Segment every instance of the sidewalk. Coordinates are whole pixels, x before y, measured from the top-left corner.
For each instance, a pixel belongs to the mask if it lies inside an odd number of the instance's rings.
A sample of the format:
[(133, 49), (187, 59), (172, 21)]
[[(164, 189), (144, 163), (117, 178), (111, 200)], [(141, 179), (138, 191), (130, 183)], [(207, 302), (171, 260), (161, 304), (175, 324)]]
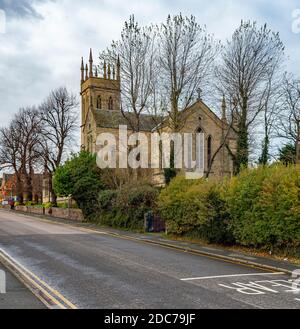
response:
[(59, 223), (92, 230), (96, 232), (98, 231), (105, 232), (112, 235), (121, 238), (129, 239), (137, 241), (170, 248), (186, 252), (195, 253), (200, 255), (235, 263), (237, 263), (266, 270), (284, 272), (290, 274), (294, 271), (300, 269), (300, 265), (294, 264), (287, 261), (283, 261), (270, 257), (265, 257), (255, 256), (248, 253), (238, 252), (230, 250), (220, 247), (203, 245), (186, 241), (178, 241), (165, 238), (163, 234), (145, 234), (126, 231), (106, 227), (102, 227), (95, 224), (87, 223), (81, 223), (59, 218), (55, 218), (48, 216), (34, 215), (20, 212), (20, 214), (47, 220), (53, 222)]
[(6, 294), (0, 294), (0, 309), (46, 309), (43, 303), (36, 298), (24, 285), (24, 284), (17, 280), (10, 272), (5, 269), (0, 262), (0, 270), (5, 272), (6, 276)]

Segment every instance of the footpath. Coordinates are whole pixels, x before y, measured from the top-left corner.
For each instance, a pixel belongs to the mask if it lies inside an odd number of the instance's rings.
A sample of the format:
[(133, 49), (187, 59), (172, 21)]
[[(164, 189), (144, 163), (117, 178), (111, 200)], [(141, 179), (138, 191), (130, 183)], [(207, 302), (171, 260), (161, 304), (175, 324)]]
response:
[[(4, 267), (0, 262), (0, 275), (1, 279), (0, 286), (1, 284), (0, 299), (0, 309), (46, 309), (46, 307), (27, 287), (16, 278), (8, 271)], [(5, 291), (2, 290), (3, 287), (5, 287)], [(3, 277), (5, 277), (5, 279), (3, 282)], [(3, 272), (5, 275), (3, 276)]]

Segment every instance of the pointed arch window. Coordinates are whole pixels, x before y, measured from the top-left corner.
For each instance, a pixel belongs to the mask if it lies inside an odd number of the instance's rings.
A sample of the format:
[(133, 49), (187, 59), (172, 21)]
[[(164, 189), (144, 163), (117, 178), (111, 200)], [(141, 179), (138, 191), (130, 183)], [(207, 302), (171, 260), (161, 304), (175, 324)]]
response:
[(207, 161), (208, 169), (211, 165), (212, 157), (212, 136), (210, 135), (207, 140)]
[(113, 100), (111, 96), (109, 99), (108, 105), (108, 109), (110, 110), (113, 110)]
[(102, 101), (101, 96), (98, 96), (97, 99), (97, 109), (102, 109)]

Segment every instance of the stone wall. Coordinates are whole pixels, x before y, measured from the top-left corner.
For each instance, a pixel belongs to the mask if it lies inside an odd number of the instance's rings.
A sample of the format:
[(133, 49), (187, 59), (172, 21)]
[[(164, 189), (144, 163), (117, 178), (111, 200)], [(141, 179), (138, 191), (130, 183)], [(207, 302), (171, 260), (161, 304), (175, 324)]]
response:
[(27, 207), (27, 212), (30, 213), (43, 215), (45, 213), (45, 209), (43, 208), (31, 207)]
[(42, 215), (46, 215), (54, 217), (72, 220), (80, 222), (84, 220), (83, 212), (79, 209), (73, 209), (57, 208), (53, 207), (48, 209), (42, 208), (33, 207), (21, 206), (16, 206), (14, 210), (24, 212)]
[(9, 205), (3, 205), (2, 208), (8, 210), (12, 209), (11, 208), (11, 206)]
[(27, 212), (27, 206), (16, 206), (15, 209), (17, 211)]
[(51, 216), (60, 218), (69, 219), (77, 221), (83, 221), (84, 219), (82, 212), (80, 209), (73, 209), (55, 208), (51, 208)]

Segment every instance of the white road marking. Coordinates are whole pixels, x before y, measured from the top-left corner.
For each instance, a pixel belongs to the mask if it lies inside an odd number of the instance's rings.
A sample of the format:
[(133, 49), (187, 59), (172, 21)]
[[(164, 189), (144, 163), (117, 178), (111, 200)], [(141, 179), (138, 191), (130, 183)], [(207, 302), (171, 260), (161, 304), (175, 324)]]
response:
[(181, 281), (185, 281), (202, 280), (212, 279), (225, 278), (235, 277), (252, 276), (257, 276), (274, 275), (282, 275), (286, 273), (282, 272), (275, 272), (277, 273), (271, 272), (273, 273), (259, 273), (243, 274), (225, 275), (217, 276), (199, 277), (191, 278), (187, 278), (181, 279)]

